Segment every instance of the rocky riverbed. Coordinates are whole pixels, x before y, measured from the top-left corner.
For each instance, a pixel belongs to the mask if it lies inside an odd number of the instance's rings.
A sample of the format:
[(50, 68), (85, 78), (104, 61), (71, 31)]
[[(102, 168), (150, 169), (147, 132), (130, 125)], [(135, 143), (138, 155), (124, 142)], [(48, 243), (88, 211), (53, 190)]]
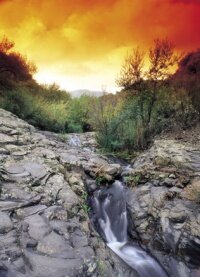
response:
[(79, 135), (75, 134), (61, 136), (47, 132), (41, 132), (9, 112), (0, 109), (0, 260), (0, 277), (39, 277), (106, 276), (136, 276), (136, 274), (107, 247), (93, 227), (88, 216), (91, 212), (86, 199), (103, 183), (108, 186), (116, 179), (123, 177), (127, 186), (128, 198), (127, 203), (129, 218), (129, 233), (130, 239), (138, 241), (146, 250), (151, 252), (165, 268), (170, 276), (200, 276), (198, 269), (200, 265), (200, 207), (197, 192), (192, 194), (199, 185), (200, 171), (200, 146), (194, 146), (171, 140), (157, 140), (150, 149), (140, 156), (128, 168), (112, 161), (95, 151), (97, 147), (93, 133)]

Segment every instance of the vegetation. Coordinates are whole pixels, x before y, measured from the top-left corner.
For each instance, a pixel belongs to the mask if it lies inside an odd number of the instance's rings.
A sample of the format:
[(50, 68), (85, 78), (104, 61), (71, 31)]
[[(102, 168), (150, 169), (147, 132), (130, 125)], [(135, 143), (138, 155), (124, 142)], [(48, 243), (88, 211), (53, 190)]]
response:
[[(198, 105), (194, 99), (197, 99), (199, 92), (200, 59), (199, 55), (200, 51), (188, 54), (183, 58), (175, 52), (172, 44), (166, 39), (162, 40), (156, 39), (153, 47), (150, 48), (148, 56), (149, 60), (149, 66), (148, 70), (144, 71), (144, 53), (140, 52), (138, 48), (134, 50), (131, 54), (127, 56), (122, 67), (119, 78), (116, 83), (122, 87), (122, 91), (115, 96), (120, 99), (120, 109), (116, 103), (114, 112), (109, 109), (109, 113), (113, 115), (105, 118), (104, 112), (101, 112), (101, 119), (104, 125), (98, 124), (99, 133), (98, 134), (98, 140), (101, 146), (109, 151), (124, 152), (130, 153), (136, 150), (145, 149), (149, 144), (155, 135), (164, 130), (168, 130), (171, 128), (188, 128), (199, 120), (199, 112)], [(103, 111), (111, 104), (104, 104)], [(173, 70), (178, 67), (177, 73), (172, 74)], [(184, 81), (180, 82), (184, 70)], [(191, 63), (193, 69), (189, 71), (188, 68), (191, 68)], [(191, 82), (192, 84), (192, 93), (191, 90)]]
[[(116, 152), (128, 157), (135, 151), (145, 149), (156, 135), (165, 130), (176, 128), (187, 128), (199, 121), (200, 105), (200, 82), (200, 50), (190, 53), (183, 57), (175, 53), (173, 45), (166, 39), (156, 39), (147, 56), (136, 47), (125, 59), (119, 76), (116, 82), (122, 89), (118, 94), (105, 94), (100, 97), (93, 97), (86, 95), (73, 99), (68, 92), (62, 90), (56, 85), (38, 85), (32, 75), (37, 71), (36, 66), (25, 57), (14, 51), (14, 43), (5, 38), (0, 43), (0, 107), (9, 110), (40, 129), (58, 132), (65, 141), (65, 133), (74, 132), (81, 132), (95, 130), (97, 134), (97, 140), (102, 149), (110, 153)], [(149, 69), (143, 69), (148, 55)], [(172, 74), (176, 68), (176, 72)]]

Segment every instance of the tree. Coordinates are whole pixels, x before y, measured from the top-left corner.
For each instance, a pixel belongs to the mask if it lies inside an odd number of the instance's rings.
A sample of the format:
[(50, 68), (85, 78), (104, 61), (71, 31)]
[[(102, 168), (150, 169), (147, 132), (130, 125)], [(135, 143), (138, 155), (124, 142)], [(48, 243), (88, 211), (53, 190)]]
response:
[(66, 91), (61, 89), (56, 83), (52, 83), (54, 84), (46, 84), (39, 87), (35, 93), (39, 93), (39, 96), (44, 97), (47, 101), (51, 102), (55, 102), (59, 103), (60, 102), (67, 103), (71, 100), (71, 96), (69, 92)]
[[(174, 52), (174, 47), (172, 43), (167, 39), (154, 39), (154, 46), (149, 49), (149, 55), (148, 55), (150, 64), (148, 69), (145, 73), (144, 68), (144, 54), (138, 48), (134, 49), (132, 53), (126, 57), (121, 69), (120, 76), (117, 81), (118, 85), (124, 88), (125, 91), (129, 91), (129, 89), (134, 89), (134, 95), (140, 95), (140, 103), (141, 115), (144, 125), (149, 125), (151, 120), (152, 112), (155, 103), (157, 98), (157, 92), (159, 88), (164, 82), (164, 80), (168, 79), (171, 74), (173, 69), (177, 64), (181, 56)], [(144, 110), (144, 102), (145, 104), (147, 112)]]
[(117, 85), (123, 88), (124, 89), (136, 88), (139, 83), (141, 82), (143, 75), (143, 71), (142, 71), (144, 63), (144, 53), (140, 51), (138, 47), (134, 49), (133, 49), (132, 53), (128, 54), (127, 57), (126, 57), (121, 69), (119, 78), (116, 81)]
[(0, 52), (6, 53), (14, 47), (14, 42), (9, 40), (7, 39), (9, 38), (3, 37), (2, 41), (0, 43)]
[(10, 41), (6, 38), (4, 37), (0, 43), (0, 84), (5, 87), (13, 82), (28, 81), (32, 80), (32, 76), (36, 71), (36, 66), (25, 57), (23, 56), (19, 53), (12, 51), (12, 50), (14, 46), (14, 42)]
[(164, 80), (168, 79), (172, 74), (174, 68), (178, 63), (181, 57), (182, 56), (174, 52), (174, 47), (172, 43), (166, 38), (167, 39), (155, 39), (154, 42), (154, 46), (149, 49), (149, 56), (150, 66), (148, 70), (145, 75), (149, 81), (150, 99), (150, 101), (148, 109), (148, 113), (147, 124), (149, 124), (151, 120), (151, 117), (154, 105), (157, 99), (157, 92), (159, 87), (163, 85)]
[(197, 50), (189, 53), (184, 56), (180, 61), (178, 65), (178, 68), (174, 75), (173, 75), (171, 79), (174, 85), (179, 88), (185, 88), (191, 98), (193, 104), (196, 109), (200, 112), (200, 49)]
[(177, 65), (181, 57), (182, 56), (174, 52), (174, 47), (172, 43), (166, 38), (167, 39), (155, 39), (154, 42), (154, 46), (149, 49), (149, 56), (150, 66), (147, 72), (146, 73), (147, 78), (155, 83), (157, 83), (164, 80), (168, 78), (172, 73), (173, 68)]

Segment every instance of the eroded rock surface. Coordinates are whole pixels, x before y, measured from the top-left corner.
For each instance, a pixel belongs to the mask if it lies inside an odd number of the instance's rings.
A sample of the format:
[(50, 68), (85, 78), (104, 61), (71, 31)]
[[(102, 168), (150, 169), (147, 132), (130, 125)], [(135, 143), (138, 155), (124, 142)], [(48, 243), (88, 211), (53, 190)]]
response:
[(123, 173), (127, 184), (132, 188), (128, 195), (128, 205), (130, 222), (134, 223), (134, 226), (130, 226), (129, 231), (133, 238), (139, 236), (139, 241), (157, 257), (169, 273), (170, 276), (200, 276), (200, 144), (192, 145), (186, 144), (173, 140), (157, 140), (151, 148), (133, 162), (133, 166), (128, 168)]
[(95, 188), (95, 177), (102, 171), (108, 180), (114, 179), (121, 171), (121, 166), (114, 164), (110, 164), (106, 158), (95, 153), (94, 149), (95, 141), (92, 135), (83, 140), (79, 135), (67, 137), (67, 142), (63, 142), (55, 135), (47, 132), (43, 133), (36, 130), (31, 126), (10, 113), (0, 109), (0, 185), (1, 189), (0, 200), (0, 277), (36, 277), (96, 276), (134, 276), (131, 270), (108, 249), (91, 226), (87, 215), (88, 207), (86, 201), (86, 195), (85, 184)]

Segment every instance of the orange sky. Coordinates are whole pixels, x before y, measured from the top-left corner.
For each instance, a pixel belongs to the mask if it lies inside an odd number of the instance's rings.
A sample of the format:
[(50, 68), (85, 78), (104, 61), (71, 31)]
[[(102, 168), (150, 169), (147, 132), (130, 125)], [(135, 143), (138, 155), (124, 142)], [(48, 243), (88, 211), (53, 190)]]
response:
[(46, 82), (51, 83), (55, 81), (62, 87), (68, 90), (84, 88), (99, 90), (106, 88), (109, 90), (115, 90), (115, 79), (119, 71), (124, 56), (128, 50), (137, 45), (141, 46), (141, 48), (146, 49), (151, 45), (154, 38), (158, 37), (162, 38), (167, 37), (175, 43), (177, 49), (187, 51), (200, 47), (200, 0), (0, 0), (0, 38), (4, 35), (15, 41), (17, 50), (27, 55), (30, 59), (34, 61), (38, 68), (38, 72), (35, 77), (40, 82)]

